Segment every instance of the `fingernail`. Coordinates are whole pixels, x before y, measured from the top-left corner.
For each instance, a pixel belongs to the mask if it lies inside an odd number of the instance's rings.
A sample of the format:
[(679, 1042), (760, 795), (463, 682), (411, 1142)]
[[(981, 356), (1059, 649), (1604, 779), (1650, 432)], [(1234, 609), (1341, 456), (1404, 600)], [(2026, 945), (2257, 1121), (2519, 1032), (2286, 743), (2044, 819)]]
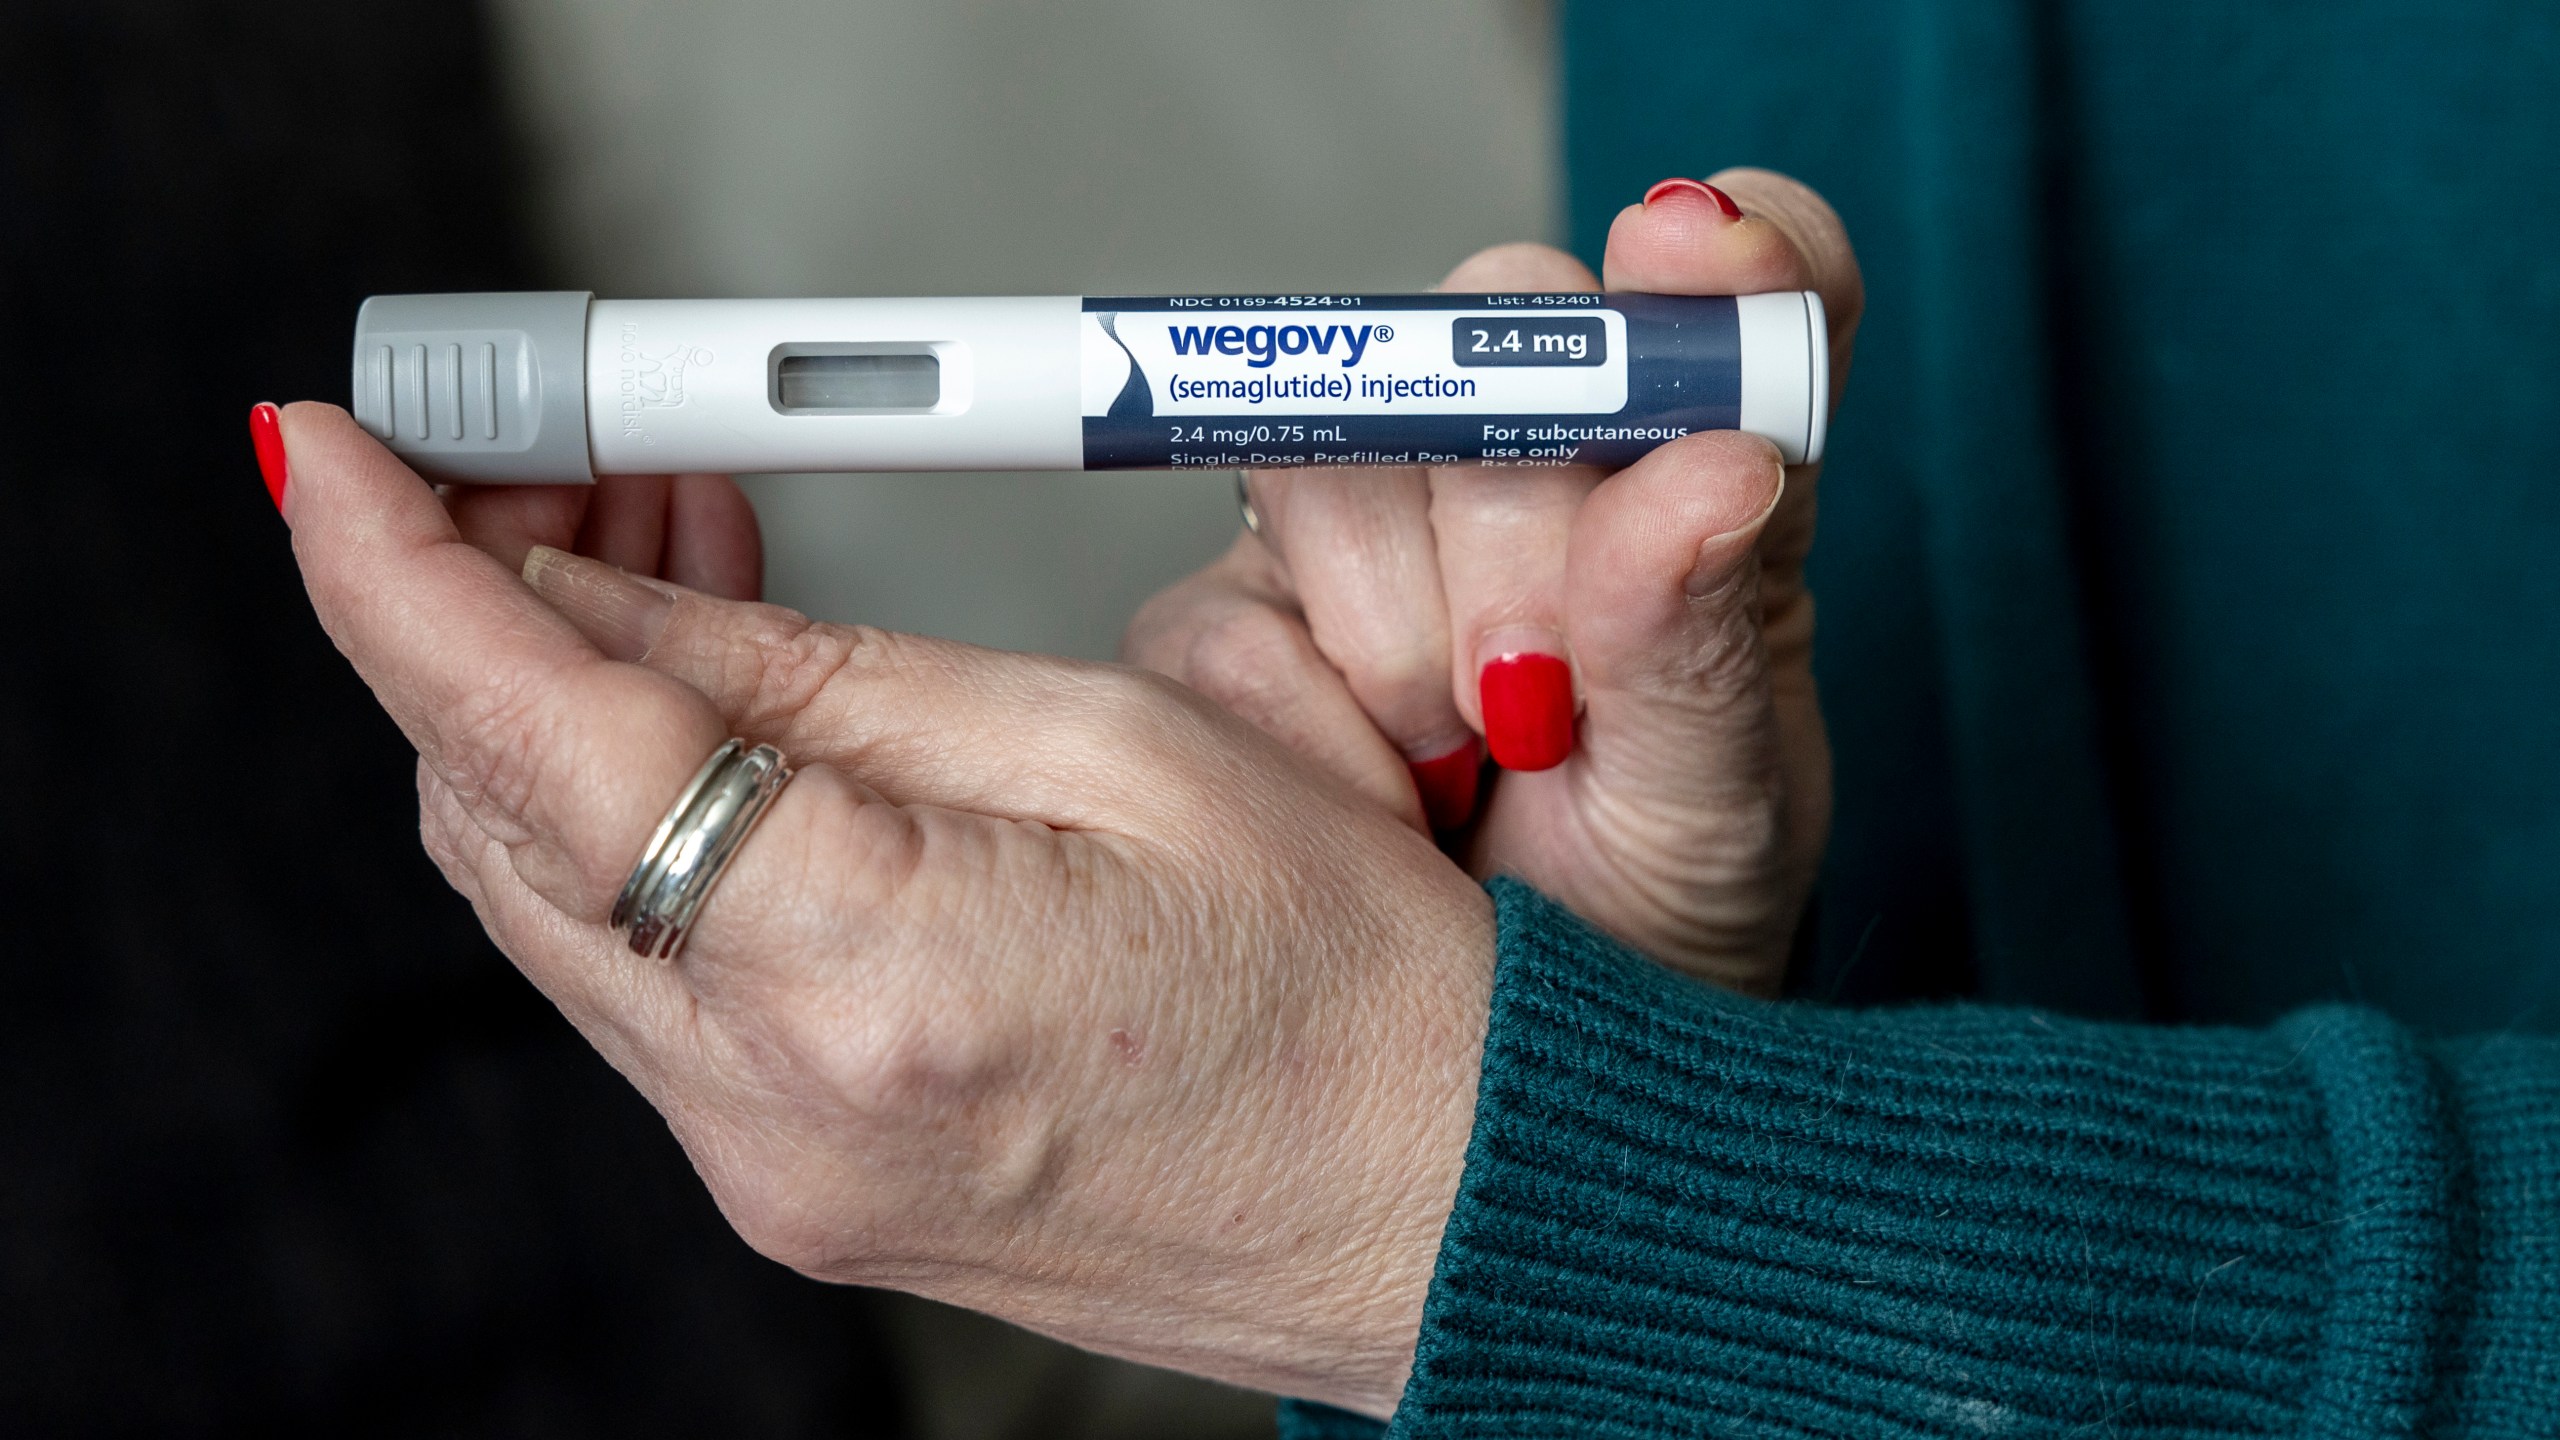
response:
[(1472, 817), (1476, 804), (1483, 751), (1478, 738), (1470, 734), (1457, 748), (1435, 758), (1407, 762), (1430, 825), (1437, 832), (1463, 827)]
[(545, 546), (535, 546), (528, 554), (521, 573), (528, 584), (612, 660), (635, 661), (643, 657), (662, 635), (674, 602), (669, 595), (642, 582), (612, 565)]
[(1678, 195), (1693, 195), (1707, 200), (1717, 207), (1729, 220), (1743, 219), (1743, 212), (1734, 200), (1719, 188), (1701, 181), (1682, 178), (1670, 178), (1659, 182), (1645, 193), (1642, 203), (1649, 207), (1668, 197)]
[(1511, 771), (1540, 771), (1565, 761), (1574, 744), (1575, 710), (1571, 668), (1561, 656), (1548, 653), (1512, 651), (1495, 654), (1480, 670), (1479, 693), (1486, 743), (1495, 762)]
[(262, 402), (253, 406), (248, 419), (254, 454), (266, 488), (279, 513), (283, 514), (285, 495), (289, 478), (286, 454), (280, 428), (280, 411), (274, 404)]

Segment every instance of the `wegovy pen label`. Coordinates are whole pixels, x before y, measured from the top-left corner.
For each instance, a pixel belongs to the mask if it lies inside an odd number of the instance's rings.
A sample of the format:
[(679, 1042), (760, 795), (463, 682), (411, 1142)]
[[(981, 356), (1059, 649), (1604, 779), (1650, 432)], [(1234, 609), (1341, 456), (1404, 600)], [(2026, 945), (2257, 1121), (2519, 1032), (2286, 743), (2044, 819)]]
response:
[(1736, 427), (1741, 412), (1740, 332), (1732, 300), (1567, 294), (1349, 296), (1095, 297), (1083, 301), (1081, 367), (1084, 461), (1088, 469), (1465, 463), (1618, 466), (1688, 432)]

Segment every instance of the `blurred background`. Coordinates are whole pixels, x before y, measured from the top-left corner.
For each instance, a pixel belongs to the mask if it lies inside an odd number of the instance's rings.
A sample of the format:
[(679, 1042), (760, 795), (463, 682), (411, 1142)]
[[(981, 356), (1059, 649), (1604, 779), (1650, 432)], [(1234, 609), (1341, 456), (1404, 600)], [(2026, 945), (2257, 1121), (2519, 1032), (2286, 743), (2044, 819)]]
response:
[[(1270, 1401), (1090, 1358), (961, 1312), (810, 1283), (754, 1256), (727, 1230), (658, 1120), (509, 969), (417, 850), (408, 752), (314, 625), (251, 462), (243, 416), (255, 399), (344, 399), (346, 338), (358, 300), (377, 290), (564, 287), (622, 296), (1421, 289), (1478, 246), (1559, 233), (1551, 18), (1541, 0), (946, 0), (402, 0), (20, 0), (0, 10), (0, 295), (28, 417), (0, 465), (14, 508), (0, 551), (21, 624), (0, 635), (0, 730), (23, 782), (0, 856), (0, 896), (20, 919), (0, 1052), (0, 1433), (1095, 1437), (1268, 1435)], [(1107, 658), (1137, 602), (1222, 548), (1237, 522), (1224, 477), (939, 475), (755, 478), (774, 598), (815, 613), (1019, 648)]]

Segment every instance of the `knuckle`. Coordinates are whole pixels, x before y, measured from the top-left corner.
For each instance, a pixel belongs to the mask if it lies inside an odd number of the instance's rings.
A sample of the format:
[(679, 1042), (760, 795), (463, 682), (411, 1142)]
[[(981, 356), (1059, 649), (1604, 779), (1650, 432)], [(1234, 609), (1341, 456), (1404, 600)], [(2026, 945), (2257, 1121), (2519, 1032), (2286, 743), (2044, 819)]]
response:
[[(1153, 823), (1140, 818), (1179, 815), (1185, 806), (1201, 803), (1198, 780), (1201, 756), (1215, 734), (1238, 719), (1259, 724), (1252, 696), (1239, 696), (1231, 701), (1152, 672), (1130, 667), (1081, 667), (1053, 677), (1042, 697), (1050, 712), (1051, 773), (1059, 784), (1077, 792), (1111, 795), (1112, 812), (1131, 824)], [(1150, 784), (1134, 788), (1126, 782), (1131, 773), (1151, 776)]]
[(793, 611), (775, 610), (731, 652), (744, 673), (734, 677), (733, 693), (746, 696), (744, 719), (751, 725), (770, 727), (807, 711), (829, 692), (854, 677), (894, 666), (901, 648), (900, 636), (877, 627), (817, 623)]
[(1244, 709), (1242, 703), (1283, 689), (1312, 661), (1312, 643), (1296, 620), (1264, 605), (1244, 605), (1196, 629), (1190, 639), (1180, 671), (1195, 690), (1234, 709)]
[[(837, 806), (835, 823), (801, 830), (787, 860), (792, 893), (804, 895), (847, 895), (852, 917), (887, 913), (918, 890), (928, 862), (927, 832), (916, 811), (847, 794)], [(829, 770), (816, 772), (841, 787), (841, 779)]]
[(1103, 774), (1126, 757), (1159, 756), (1166, 739), (1161, 721), (1183, 693), (1183, 686), (1153, 672), (1126, 667), (1083, 667), (1053, 680), (1067, 739), (1063, 748), (1095, 758)]

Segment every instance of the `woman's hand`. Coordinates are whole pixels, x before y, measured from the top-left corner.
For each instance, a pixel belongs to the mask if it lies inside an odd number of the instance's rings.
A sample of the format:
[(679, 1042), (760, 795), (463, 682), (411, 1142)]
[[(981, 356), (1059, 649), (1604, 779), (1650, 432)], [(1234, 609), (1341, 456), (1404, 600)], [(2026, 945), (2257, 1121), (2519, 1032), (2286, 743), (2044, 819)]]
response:
[[(1660, 960), (1747, 990), (1774, 988), (1828, 831), (1830, 763), (1810, 667), (1814, 617), (1802, 570), (1813, 539), (1816, 466), (1785, 469), (1767, 442), (1729, 431), (1687, 437), (1608, 477), (1584, 468), (1258, 471), (1249, 481), (1261, 526), (1208, 568), (1152, 600), (1131, 625), (1124, 655), (1207, 693), (1416, 826), (1459, 827), (1475, 809), (1479, 733), (1505, 767), (1463, 848), (1471, 870), (1515, 874)], [(1615, 220), (1605, 259), (1607, 288), (1688, 295), (1819, 289), (1828, 309), (1835, 397), (1863, 302), (1857, 265), (1835, 214), (1805, 186), (1766, 171), (1731, 170), (1713, 183), (1666, 182)], [(1458, 267), (1443, 288), (1485, 292), (1595, 289), (1590, 273), (1558, 250), (1522, 244), (1485, 251)]]
[[(1469, 1131), (1494, 955), (1489, 899), (1422, 836), (1239, 720), (1158, 676), (848, 628), (650, 582), (531, 542), (580, 533), (558, 492), (460, 498), (476, 546), (429, 488), (339, 411), (306, 403), (284, 412), (293, 538), (318, 616), (416, 746), (425, 846), (507, 953), (665, 1116), (732, 1222), (758, 1250), (816, 1277), (901, 1287), (974, 1307), (1095, 1348), (1384, 1415), (1399, 1394)], [(712, 896), (678, 964), (641, 959), (605, 926), (608, 909), (654, 825), (704, 757), (731, 734), (776, 744), (800, 770)], [(683, 550), (633, 540), (635, 563), (684, 575)]]

